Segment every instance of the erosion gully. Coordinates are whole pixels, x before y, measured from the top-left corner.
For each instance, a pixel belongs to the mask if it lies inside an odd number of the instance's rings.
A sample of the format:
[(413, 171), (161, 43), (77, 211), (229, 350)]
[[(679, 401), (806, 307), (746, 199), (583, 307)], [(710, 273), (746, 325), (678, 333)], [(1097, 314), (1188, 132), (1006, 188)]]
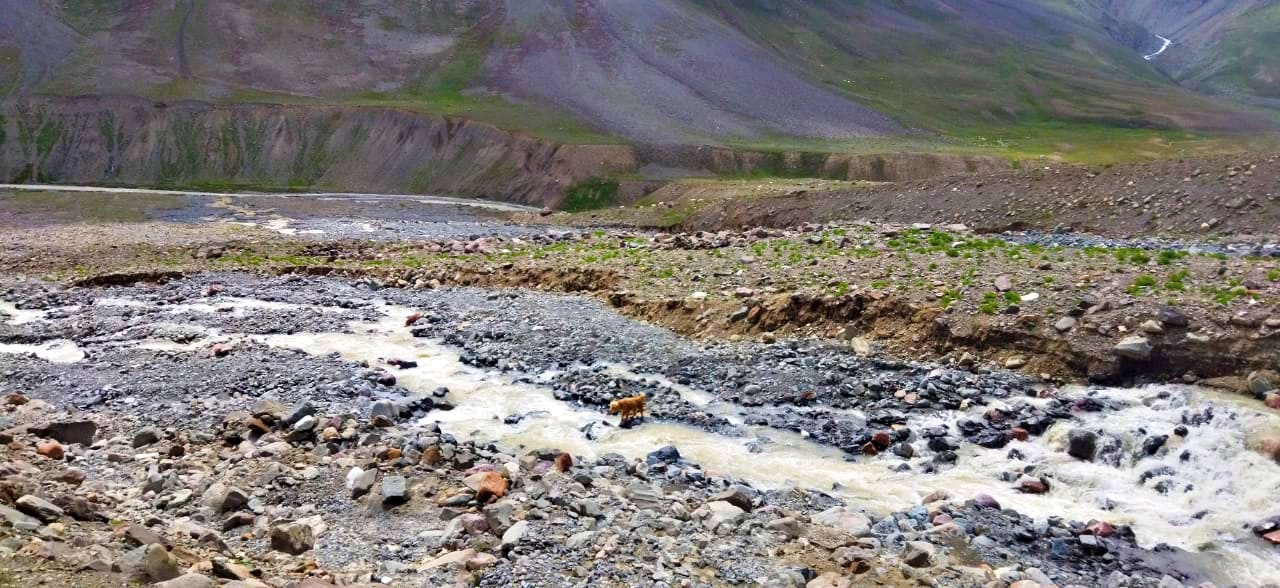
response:
[[(936, 472), (902, 471), (883, 460), (851, 460), (840, 450), (813, 442), (806, 434), (744, 424), (737, 406), (702, 390), (673, 383), (660, 375), (638, 374), (619, 364), (597, 366), (617, 378), (653, 381), (680, 394), (683, 399), (753, 433), (737, 438), (682, 424), (652, 420), (631, 428), (590, 426), (612, 418), (594, 410), (556, 399), (550, 385), (556, 373), (520, 374), (464, 365), (457, 348), (413, 335), (404, 320), (415, 309), (376, 300), (377, 322), (354, 320), (346, 332), (246, 335), (203, 326), (205, 336), (181, 343), (157, 338), (130, 342), (143, 348), (192, 353), (215, 342), (249, 340), (319, 355), (337, 353), (349, 361), (374, 364), (389, 358), (412, 359), (418, 366), (395, 372), (400, 385), (424, 396), (446, 386), (455, 408), (427, 416), (453, 435), (516, 447), (553, 447), (590, 457), (612, 452), (636, 459), (663, 445), (674, 445), (689, 459), (767, 488), (790, 484), (826, 490), (869, 512), (884, 514), (918, 505), (921, 497), (941, 489), (958, 496), (989, 494), (1005, 506), (1036, 518), (1098, 519), (1131, 525), (1144, 548), (1162, 543), (1184, 549), (1202, 566), (1217, 573), (1219, 582), (1243, 585), (1280, 581), (1280, 553), (1252, 535), (1250, 525), (1274, 514), (1274, 490), (1280, 486), (1280, 464), (1246, 448), (1246, 438), (1252, 430), (1280, 427), (1280, 418), (1245, 399), (1195, 387), (1155, 386), (1133, 389), (1066, 389), (1063, 394), (1089, 394), (1112, 401), (1119, 409), (1078, 414), (1075, 421), (1058, 421), (1043, 435), (996, 450), (963, 443), (956, 466)], [(161, 320), (180, 325), (197, 315), (235, 316), (262, 310), (312, 309), (328, 313), (346, 313), (343, 308), (221, 296), (208, 302), (163, 305)], [(1083, 426), (1123, 442), (1120, 465), (1077, 460), (1064, 452), (1068, 430)], [(0, 353), (33, 354), (51, 363), (86, 362), (85, 349), (63, 338), (35, 344), (0, 344)], [(1055, 482), (1046, 494), (1024, 494), (995, 476), (1011, 467), (1010, 447), (1039, 474), (1048, 474)], [(1182, 437), (1170, 434), (1167, 451), (1138, 458), (1138, 449), (1150, 432), (1167, 432), (1186, 423), (1187, 413), (1217, 415)], [(76, 313), (81, 308), (25, 309), (0, 301), (0, 312), (10, 324), (27, 324)], [(939, 411), (913, 419), (912, 427), (955, 426), (959, 419), (981, 413), (985, 406), (969, 410)], [(91, 304), (155, 309), (156, 302), (104, 293)], [(1164, 485), (1138, 482), (1148, 473), (1163, 467), (1179, 472)], [(1038, 397), (1008, 398), (1009, 404), (1045, 402)], [(854, 409), (847, 418), (863, 418)]]

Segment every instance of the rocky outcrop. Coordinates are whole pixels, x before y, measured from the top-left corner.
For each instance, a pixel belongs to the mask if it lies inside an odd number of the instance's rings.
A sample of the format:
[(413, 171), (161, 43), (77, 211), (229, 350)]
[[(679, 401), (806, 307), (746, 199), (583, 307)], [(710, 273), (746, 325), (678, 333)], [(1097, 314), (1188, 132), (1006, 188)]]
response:
[[(481, 197), (535, 205), (559, 206), (567, 190), (594, 178), (655, 173), (662, 177), (686, 175), (762, 175), (884, 181), (900, 181), (969, 172), (1008, 169), (1009, 162), (1001, 158), (909, 153), (874, 155), (747, 151), (701, 146), (563, 145), (502, 130), (484, 123), (393, 109), (253, 104), (222, 106), (196, 101), (165, 103), (124, 96), (90, 96), (73, 98), (27, 98), (0, 104), (0, 180), (16, 183), (85, 183), (221, 189), (302, 189), (394, 193), (439, 193)], [(661, 184), (647, 181), (628, 187), (631, 201)]]
[(583, 178), (631, 170), (637, 167), (626, 148), (566, 146), (511, 133), (483, 124), (392, 109), (261, 105), (218, 106), (201, 102), (158, 103), (131, 97), (82, 97), (14, 101), (0, 107), (0, 178), (12, 182), (99, 183), (218, 188), (310, 188), (346, 191), (461, 194), (535, 204), (555, 203), (564, 189)]

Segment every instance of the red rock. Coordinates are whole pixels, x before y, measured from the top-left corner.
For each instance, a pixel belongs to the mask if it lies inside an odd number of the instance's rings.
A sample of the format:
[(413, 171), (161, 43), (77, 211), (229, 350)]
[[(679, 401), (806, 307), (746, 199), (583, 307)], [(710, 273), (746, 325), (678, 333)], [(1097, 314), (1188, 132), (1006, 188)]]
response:
[(388, 448), (386, 455), (386, 460), (395, 460), (400, 458), (402, 454), (402, 449), (391, 447), (393, 448)]
[(1002, 411), (993, 408), (988, 410), (984, 415), (985, 419), (993, 423), (998, 423), (1004, 420), (1006, 415)]
[(225, 343), (214, 344), (210, 349), (211, 357), (220, 358), (230, 355), (234, 348), (231, 344)]
[(415, 312), (407, 317), (405, 321), (405, 326), (408, 327), (412, 326), (424, 317), (423, 313), (419, 312)]
[(936, 490), (927, 495), (922, 499), (921, 504), (926, 504), (947, 500), (951, 497), (948, 492), (944, 490)]
[(29, 400), (25, 395), (15, 392), (8, 395), (6, 400), (7, 404), (17, 406), (26, 404)]
[(555, 458), (555, 466), (558, 471), (562, 473), (569, 471), (573, 463), (572, 457), (567, 453), (562, 453)]
[(1025, 429), (1018, 427), (1012, 429), (1011, 433), (1014, 439), (1018, 441), (1026, 441), (1029, 437), (1029, 432)]
[(386, 386), (391, 386), (395, 385), (397, 381), (396, 377), (392, 374), (384, 371), (379, 375), (377, 379), (377, 383)]
[(1273, 544), (1280, 545), (1280, 530), (1270, 532), (1262, 536), (1264, 539)]
[(1266, 406), (1273, 409), (1280, 410), (1280, 393), (1270, 393), (1265, 397), (1265, 402)]
[(167, 454), (171, 457), (179, 458), (184, 456), (186, 451), (184, 446), (180, 444), (175, 444), (169, 447)]
[(975, 506), (1000, 510), (1001, 506), (994, 498), (986, 494), (978, 494), (972, 501)]
[(1047, 484), (1041, 480), (1037, 479), (1025, 479), (1020, 482), (1018, 489), (1022, 492), (1032, 494), (1042, 494), (1047, 492), (1049, 488)]
[(65, 454), (62, 445), (55, 441), (51, 440), (46, 440), (37, 444), (37, 454), (56, 460), (62, 460)]
[(932, 522), (935, 526), (939, 526), (953, 521), (951, 516), (945, 513), (941, 513), (934, 517)]
[(861, 448), (863, 454), (870, 456), (878, 455), (879, 452), (876, 447), (872, 442), (869, 442), (864, 444)]
[(1114, 526), (1107, 522), (1103, 521), (1093, 521), (1087, 525), (1083, 533), (1093, 535), (1100, 537), (1109, 537), (1115, 534), (1115, 530)]
[(480, 489), (476, 494), (476, 501), (480, 504), (485, 504), (492, 499), (499, 499), (505, 496), (508, 486), (507, 480), (496, 472), (488, 472), (485, 476), (480, 485)]
[(879, 448), (883, 449), (891, 446), (892, 440), (888, 432), (880, 431), (874, 434), (871, 441)]
[(222, 293), (225, 289), (223, 285), (219, 283), (212, 283), (207, 287), (206, 291), (206, 295), (211, 296), (216, 295)]

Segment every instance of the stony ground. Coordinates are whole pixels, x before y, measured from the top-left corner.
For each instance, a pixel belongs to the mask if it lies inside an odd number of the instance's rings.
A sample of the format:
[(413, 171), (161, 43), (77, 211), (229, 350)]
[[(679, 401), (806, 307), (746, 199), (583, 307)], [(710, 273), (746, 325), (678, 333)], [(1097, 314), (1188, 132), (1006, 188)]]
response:
[[(373, 297), (422, 310), (412, 334), (458, 348), (464, 362), (527, 378), (553, 367), (609, 362), (639, 373), (657, 373), (726, 398), (747, 420), (782, 429), (818, 430), (813, 439), (844, 449), (853, 457), (929, 469), (952, 467), (961, 443), (1001, 446), (1041, 433), (1055, 418), (1071, 419), (1071, 401), (1045, 411), (1009, 414), (934, 432), (903, 427), (906, 414), (1033, 393), (1027, 380), (1012, 373), (852, 358), (844, 351), (806, 344), (696, 344), (569, 297), (450, 289), (422, 291), (385, 289), (366, 281), (218, 274), (153, 285), (67, 290), (41, 282), (12, 282), (3, 297), (25, 311), (48, 310), (48, 320), (9, 325), (4, 340), (35, 343), (68, 336), (83, 345), (89, 360), (57, 365), (29, 356), (0, 355), (6, 389), (2, 535), (13, 583), (161, 582), (160, 586), (320, 586), (357, 584), (522, 586), (883, 585), (1073, 585), (1176, 586), (1200, 581), (1206, 573), (1175, 552), (1137, 550), (1131, 530), (1097, 521), (1036, 520), (1002, 508), (989, 496), (930, 495), (910, 510), (875, 516), (815, 488), (785, 487), (766, 491), (681, 458), (678, 447), (658, 447), (640, 460), (609, 453), (590, 460), (549, 447), (516, 448), (453, 437), (432, 424), (431, 416), (449, 408), (450, 391), (422, 398), (398, 386), (393, 366), (361, 364), (243, 341), (179, 351), (139, 349), (137, 342), (167, 337), (186, 342), (190, 336), (144, 327), (172, 321), (167, 307), (255, 297), (277, 303), (330, 309), (305, 313), (292, 306), (197, 314), (190, 327), (261, 334), (347, 329), (326, 316), (335, 312), (358, 323), (374, 320)], [(609, 396), (641, 392), (655, 400), (650, 420), (682, 423), (732, 436), (725, 422), (693, 414), (697, 409), (651, 380), (605, 376), (600, 370), (569, 369), (549, 383), (562, 401), (600, 411)], [(861, 406), (872, 415), (859, 425), (816, 409)], [(1044, 492), (1052, 480), (1027, 477), (1013, 481), (1026, 492)], [(107, 304), (124, 297), (147, 305)]]
[[(1130, 529), (1102, 521), (1038, 520), (1001, 507), (988, 496), (928, 496), (912, 509), (873, 513), (837, 498), (830, 488), (763, 489), (655, 446), (652, 455), (562, 456), (557, 447), (508, 447), (492, 438), (454, 439), (430, 418), (453, 405), (448, 391), (427, 397), (397, 385), (397, 367), (283, 350), (244, 337), (305, 332), (343, 332), (378, 319), (377, 297), (424, 314), (405, 331), (456, 350), (467, 368), (547, 387), (562, 404), (604, 417), (610, 399), (645, 393), (652, 422), (686, 427), (768, 450), (769, 433), (798, 433), (853, 460), (926, 476), (956, 468), (967, 448), (1009, 448), (1009, 468), (991, 474), (991, 483), (1034, 495), (1060, 484), (1018, 448), (1055, 424), (1118, 406), (1057, 388), (1066, 382), (1188, 382), (1240, 392), (1254, 411), (1280, 410), (1280, 259), (1273, 233), (1209, 238), (1185, 232), (1132, 236), (1063, 231), (979, 233), (963, 225), (844, 221), (776, 229), (679, 233), (505, 223), (455, 210), (442, 217), (391, 202), (317, 204), (289, 200), (287, 205), (148, 202), (105, 216), (58, 209), (53, 223), (32, 223), (29, 200), (4, 219), (3, 298), (21, 313), (43, 311), (45, 320), (0, 324), (0, 344), (40, 346), (67, 339), (86, 350), (85, 361), (57, 365), (32, 356), (0, 354), (8, 439), (0, 471), (8, 581), (83, 585), (178, 581), (167, 586), (242, 585), (699, 585), (1179, 586), (1205, 581), (1203, 561), (1176, 550), (1140, 550)], [(1132, 448), (1090, 430), (1074, 434), (1064, 450), (1080, 458), (1128, 464), (1128, 453), (1168, 454), (1179, 431), (1143, 431)], [(168, 307), (224, 303), (241, 297), (277, 304), (190, 314), (175, 326)], [(1177, 471), (1150, 471), (1137, 484), (1190, 487)], [(1249, 449), (1276, 458), (1280, 434), (1251, 437)], [(1279, 541), (1274, 521), (1259, 520), (1255, 531)], [(687, 386), (715, 400), (704, 406), (679, 391)], [(1215, 417), (1187, 415), (1190, 435)], [(948, 413), (966, 414), (941, 426), (920, 424)], [(498, 421), (517, 423), (529, 414), (494, 414)], [(102, 303), (121, 296), (143, 304)]]

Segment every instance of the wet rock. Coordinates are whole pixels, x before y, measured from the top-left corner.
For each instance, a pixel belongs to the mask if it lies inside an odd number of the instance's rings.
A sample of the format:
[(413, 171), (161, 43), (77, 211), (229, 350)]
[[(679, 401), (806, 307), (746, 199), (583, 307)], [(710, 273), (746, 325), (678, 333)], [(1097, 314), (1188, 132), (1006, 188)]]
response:
[(294, 555), (299, 555), (314, 548), (315, 540), (315, 534), (313, 529), (310, 525), (299, 523), (290, 523), (272, 527), (270, 534), (270, 543), (273, 550)]
[(1143, 454), (1150, 456), (1154, 455), (1168, 442), (1168, 435), (1155, 435), (1144, 440), (1142, 447)]
[(1260, 370), (1252, 372), (1247, 376), (1246, 381), (1249, 392), (1257, 398), (1262, 399), (1268, 393), (1276, 389), (1275, 382), (1280, 381), (1274, 373)]
[(34, 517), (46, 523), (54, 522), (61, 518), (65, 511), (48, 501), (33, 495), (24, 495), (15, 502), (15, 506), (22, 512)]
[(1043, 494), (1049, 491), (1049, 485), (1043, 479), (1039, 479), (1028, 476), (1022, 476), (1018, 481), (1017, 486), (1018, 490), (1024, 493), (1031, 494)]
[(921, 541), (907, 541), (901, 554), (902, 561), (911, 567), (922, 568), (932, 566), (936, 555), (936, 547), (929, 543)]
[(1109, 537), (1115, 534), (1116, 530), (1114, 526), (1107, 522), (1103, 521), (1093, 521), (1088, 524), (1083, 532), (1101, 537)]
[(162, 434), (157, 428), (151, 427), (147, 427), (135, 433), (132, 442), (132, 448), (139, 448), (156, 443), (162, 438)]
[(372, 405), (370, 417), (371, 421), (374, 426), (385, 427), (391, 426), (395, 424), (398, 418), (398, 411), (393, 403), (388, 400), (379, 400)]
[(97, 428), (94, 422), (86, 420), (79, 421), (57, 422), (41, 427), (33, 427), (28, 429), (29, 432), (38, 437), (49, 439), (66, 444), (78, 444), (86, 446), (92, 445)]
[(985, 494), (979, 494), (972, 499), (972, 504), (979, 508), (985, 508), (999, 510), (1002, 508), (998, 501), (989, 495)]
[(1073, 429), (1068, 433), (1067, 453), (1073, 457), (1087, 461), (1092, 461), (1096, 455), (1098, 438), (1096, 433), (1083, 429)]
[(657, 463), (672, 464), (678, 462), (681, 458), (679, 451), (673, 446), (668, 445), (658, 449), (648, 454), (646, 458), (646, 462), (652, 465)]

